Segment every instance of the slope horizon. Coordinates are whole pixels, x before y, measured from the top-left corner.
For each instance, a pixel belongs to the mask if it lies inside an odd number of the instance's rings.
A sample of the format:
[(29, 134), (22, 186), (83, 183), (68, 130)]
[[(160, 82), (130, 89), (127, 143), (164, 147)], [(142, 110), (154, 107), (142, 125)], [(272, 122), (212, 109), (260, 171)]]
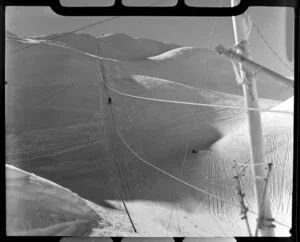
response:
[[(178, 44), (174, 42), (169, 42), (161, 40), (157, 40), (149, 38), (135, 37), (126, 33), (121, 32), (117, 32), (111, 33), (111, 32), (97, 36), (87, 33), (80, 33), (58, 32), (54, 32), (46, 34), (38, 35), (18, 35), (13, 32), (9, 30), (5, 30), (6, 34), (16, 36), (20, 38), (26, 38), (43, 39), (47, 39), (54, 38), (54, 41), (57, 37), (57, 39), (61, 36), (75, 35), (80, 36), (86, 36), (92, 38), (98, 39), (109, 38), (107, 37), (114, 38), (127, 38), (135, 40), (141, 40), (152, 41), (158, 43), (162, 43), (168, 45), (175, 45), (179, 47), (193, 47), (191, 46), (185, 46)], [(194, 48), (198, 48), (202, 49), (200, 47), (196, 47)]]

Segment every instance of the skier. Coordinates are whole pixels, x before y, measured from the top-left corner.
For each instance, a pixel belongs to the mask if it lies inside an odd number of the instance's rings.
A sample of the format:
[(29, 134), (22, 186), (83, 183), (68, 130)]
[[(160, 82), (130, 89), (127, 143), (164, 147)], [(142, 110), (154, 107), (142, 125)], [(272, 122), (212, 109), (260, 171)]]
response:
[(112, 102), (111, 98), (109, 96), (108, 98), (108, 104), (111, 104)]

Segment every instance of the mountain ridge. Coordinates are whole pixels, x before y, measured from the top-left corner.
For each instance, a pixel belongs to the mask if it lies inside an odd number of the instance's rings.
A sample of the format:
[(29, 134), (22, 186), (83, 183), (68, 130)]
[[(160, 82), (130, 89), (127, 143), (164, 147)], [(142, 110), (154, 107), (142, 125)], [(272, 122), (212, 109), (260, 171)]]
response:
[(128, 60), (130, 61), (144, 59), (148, 57), (160, 54), (175, 48), (179, 48), (179, 45), (153, 40), (142, 38), (134, 38), (126, 34), (122, 33), (117, 33), (104, 35), (97, 37), (84, 33), (55, 33), (46, 35), (26, 37), (37, 40), (43, 40), (61, 42), (68, 45), (81, 50), (93, 54), (97, 54), (96, 49), (99, 48), (99, 54), (103, 57), (114, 59), (123, 60)]

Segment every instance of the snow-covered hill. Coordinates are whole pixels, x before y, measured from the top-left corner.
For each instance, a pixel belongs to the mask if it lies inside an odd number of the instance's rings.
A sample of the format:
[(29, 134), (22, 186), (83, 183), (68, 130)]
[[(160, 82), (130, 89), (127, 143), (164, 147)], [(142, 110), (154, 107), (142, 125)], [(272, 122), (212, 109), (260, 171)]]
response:
[[(151, 236), (160, 236), (170, 229), (169, 235), (207, 236), (220, 235), (247, 235), (244, 222), (239, 219), (239, 207), (233, 182), (232, 159), (242, 162), (249, 160), (246, 111), (210, 106), (214, 105), (244, 107), (241, 87), (236, 85), (231, 63), (210, 50), (181, 46), (143, 39), (135, 39), (123, 34), (111, 34), (97, 38), (82, 34), (56, 35), (35, 37), (7, 37), (7, 51), (29, 45), (34, 47), (7, 54), (6, 64), (7, 94), (6, 138), (7, 146), (6, 154), (8, 163), (56, 182), (105, 209), (113, 209), (105, 215), (113, 214), (114, 208), (105, 201), (120, 200), (122, 190), (137, 227), (149, 236), (149, 231), (142, 225), (149, 224), (149, 228), (156, 227), (157, 233)], [(277, 164), (274, 174), (279, 177), (284, 166), (291, 175), (292, 155), (292, 116), (288, 114), (273, 114), (267, 113), (262, 115), (267, 160), (273, 159)], [(143, 163), (127, 150), (112, 128), (107, 111), (107, 100), (103, 98), (104, 88), (99, 66), (103, 66), (106, 79), (111, 87), (125, 94), (157, 99), (201, 103), (208, 106), (194, 106), (137, 99), (108, 91), (112, 101), (112, 111), (122, 136), (127, 143), (139, 156), (163, 170), (226, 200), (226, 204), (158, 172)], [(273, 186), (272, 198), (276, 219), (289, 225), (290, 204), (289, 196), (292, 185), (290, 175), (282, 177), (280, 186)], [(293, 95), (293, 91), (265, 79), (259, 78), (258, 85), (261, 108), (272, 108)], [(249, 202), (253, 200), (253, 186), (248, 185)], [(280, 235), (288, 235), (288, 229), (278, 229)], [(142, 208), (146, 208), (144, 217), (138, 215)], [(200, 217), (210, 221), (202, 224), (198, 221)], [(176, 219), (171, 217), (176, 203)], [(124, 227), (118, 223), (119, 232), (124, 232)], [(198, 150), (197, 154), (190, 152), (194, 148)], [(250, 177), (245, 184), (252, 184)], [(95, 56), (97, 45), (101, 47)], [(153, 216), (155, 210), (162, 211)], [(112, 153), (118, 153), (113, 160)], [(116, 169), (116, 158), (119, 165)], [(120, 182), (120, 171), (123, 178)]]
[(30, 173), (28, 173), (10, 165), (6, 165), (6, 222), (8, 235), (31, 235), (45, 236), (50, 235), (69, 236), (73, 235), (81, 236), (91, 234), (91, 229), (97, 225), (101, 219), (94, 209), (90, 207), (86, 201), (70, 191), (50, 181)]

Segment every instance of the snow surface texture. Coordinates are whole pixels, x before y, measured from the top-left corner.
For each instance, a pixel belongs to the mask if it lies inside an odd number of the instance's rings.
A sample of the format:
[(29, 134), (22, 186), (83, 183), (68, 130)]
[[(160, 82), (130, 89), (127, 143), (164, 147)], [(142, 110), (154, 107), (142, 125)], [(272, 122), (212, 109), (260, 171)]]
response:
[[(144, 225), (141, 229), (138, 234), (134, 233), (128, 221), (127, 215), (122, 212), (104, 208), (81, 198), (76, 194), (72, 193), (69, 189), (64, 188), (50, 181), (22, 170), (10, 165), (6, 165), (7, 203), (7, 235), (44, 236), (105, 236), (109, 237), (113, 235), (114, 231), (119, 231), (119, 236), (129, 237), (136, 236), (151, 236), (151, 233), (155, 233), (159, 226), (157, 226), (157, 221), (147, 221), (148, 225)], [(135, 208), (139, 217), (148, 216), (154, 211), (149, 211), (148, 206), (144, 206), (143, 203), (133, 203), (129, 205)], [(201, 216), (190, 225), (196, 230), (200, 228), (196, 227), (197, 220), (201, 220)], [(153, 226), (150, 233), (142, 229), (148, 226)], [(107, 201), (117, 207), (119, 203), (112, 201)], [(229, 238), (221, 240), (223, 242), (236, 240)], [(208, 216), (204, 214), (203, 218), (207, 223)], [(164, 228), (160, 227), (160, 233), (164, 233)], [(212, 227), (210, 232), (213, 234), (215, 229)], [(171, 228), (170, 233), (173, 233)], [(65, 242), (69, 241), (66, 238)], [(156, 219), (154, 215), (153, 219)], [(127, 226), (125, 221), (127, 220)]]
[(28, 173), (10, 165), (6, 165), (6, 189), (7, 235), (50, 236), (69, 236), (76, 235), (81, 236), (89, 234), (91, 230), (101, 218), (88, 204), (85, 200), (81, 198), (76, 194), (72, 193), (69, 189), (64, 188), (50, 181), (30, 173)]
[[(139, 233), (146, 236), (248, 236), (245, 224), (240, 218), (240, 211), (233, 178), (232, 162), (235, 158), (240, 164), (249, 161), (249, 142), (246, 111), (207, 107), (193, 107), (141, 100), (125, 97), (110, 91), (113, 112), (117, 120), (120, 132), (130, 147), (146, 160), (157, 167), (223, 199), (226, 203), (191, 189), (144, 164), (130, 153), (118, 139), (115, 145), (111, 140), (114, 134), (109, 124), (109, 118), (106, 107), (107, 100), (101, 99), (104, 93), (98, 66), (100, 61), (103, 66), (106, 78), (110, 86), (124, 93), (144, 97), (238, 107), (244, 107), (242, 88), (237, 85), (230, 61), (210, 50), (174, 45), (156, 41), (135, 39), (123, 34), (112, 34), (96, 38), (83, 34), (77, 34), (19, 38), (11, 34), (7, 38), (7, 51), (28, 46), (35, 46), (7, 56), (7, 78), (9, 83), (7, 89), (6, 120), (7, 162), (23, 169), (40, 175), (70, 189), (91, 202), (103, 220), (91, 231), (91, 236), (128, 236), (133, 233), (128, 217), (120, 200), (119, 174), (116, 174), (116, 164), (112, 157), (115, 147), (120, 147), (119, 167), (125, 178), (120, 184), (126, 188), (126, 203)], [(275, 162), (271, 197), (275, 219), (284, 222), (289, 227), (291, 214), (293, 119), (292, 115), (263, 113), (262, 118), (265, 142), (266, 160)], [(294, 95), (293, 91), (258, 74), (258, 87), (260, 108), (272, 108)], [(247, 198), (253, 210), (253, 180), (248, 173), (244, 183), (247, 190)], [(288, 229), (277, 225), (276, 230), (278, 235), (289, 236)], [(184, 163), (182, 163), (187, 143), (189, 147)], [(251, 216), (251, 228), (255, 226), (255, 216)], [(198, 153), (192, 155), (191, 148), (196, 148)], [(290, 99), (285, 105), (292, 106)], [(96, 51), (98, 43), (100, 48)]]

